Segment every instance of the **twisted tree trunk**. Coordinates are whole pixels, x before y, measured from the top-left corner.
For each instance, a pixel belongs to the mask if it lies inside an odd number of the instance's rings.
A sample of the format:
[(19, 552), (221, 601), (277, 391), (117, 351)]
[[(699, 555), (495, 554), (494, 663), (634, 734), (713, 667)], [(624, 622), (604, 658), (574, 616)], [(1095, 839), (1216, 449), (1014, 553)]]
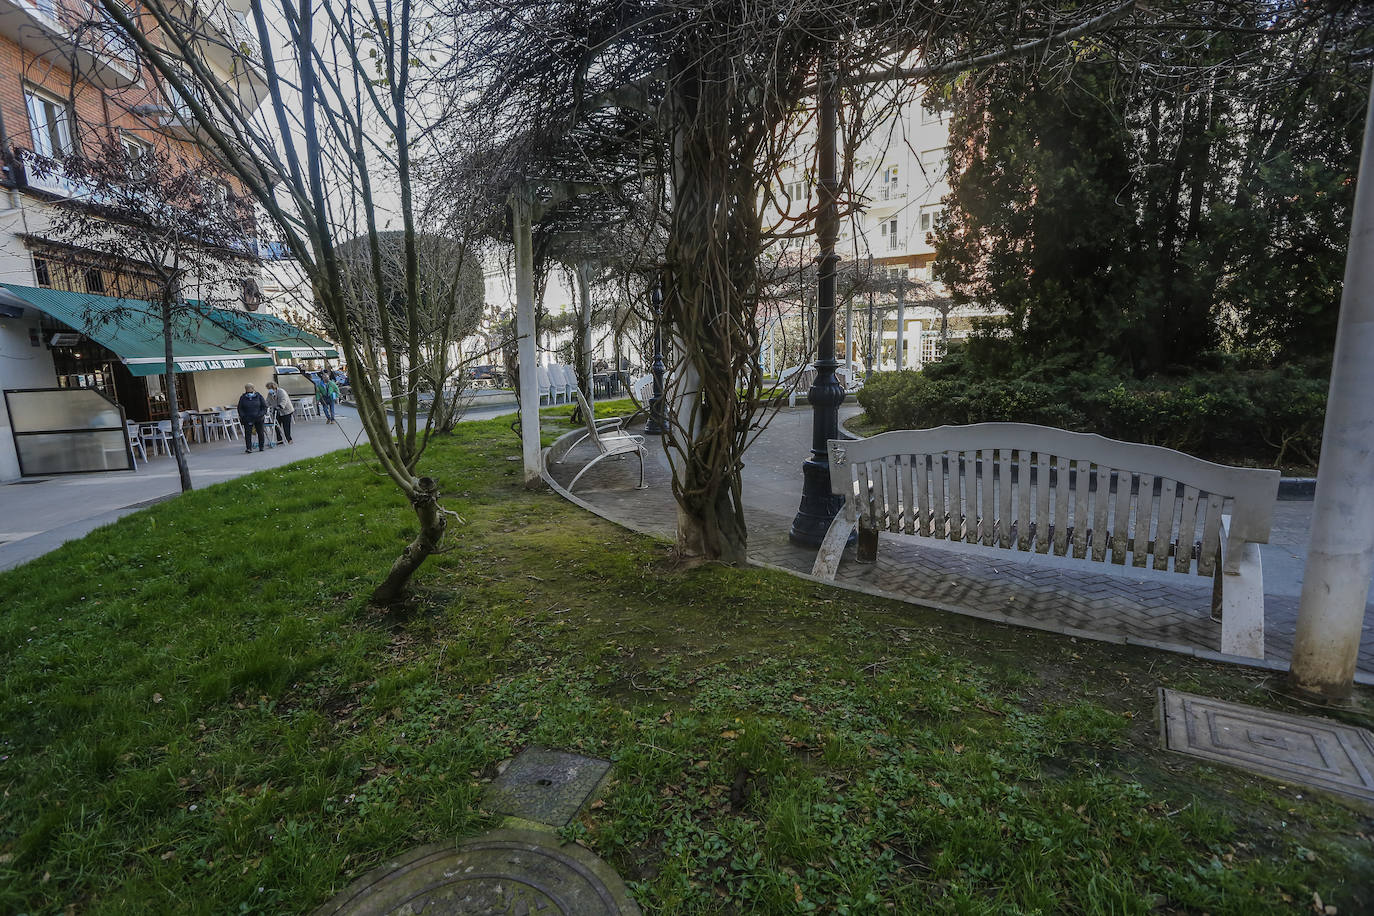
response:
[(394, 562), (388, 574), (371, 595), (371, 603), (385, 607), (400, 600), (412, 575), (428, 557), (440, 547), (446, 528), (446, 518), (438, 502), (438, 484), (432, 477), (419, 477), (408, 496), (420, 525), (418, 534)]

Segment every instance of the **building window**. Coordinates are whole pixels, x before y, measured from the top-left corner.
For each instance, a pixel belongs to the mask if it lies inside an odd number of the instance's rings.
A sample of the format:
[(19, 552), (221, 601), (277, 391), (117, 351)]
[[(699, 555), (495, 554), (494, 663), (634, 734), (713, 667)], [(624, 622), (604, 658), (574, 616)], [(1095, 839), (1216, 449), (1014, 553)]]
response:
[(938, 222), (939, 216), (944, 210), (943, 206), (936, 205), (921, 207), (919, 219), (921, 232), (933, 232)]
[(36, 283), (39, 287), (52, 288), (52, 283), (49, 265), (46, 259), (40, 258), (34, 258), (34, 267)]
[(104, 295), (106, 290), (103, 272), (98, 268), (90, 268), (85, 271), (85, 283), (87, 292), (98, 295)]
[(70, 107), (65, 101), (34, 89), (26, 89), (24, 94), (30, 123), (32, 151), (44, 157), (58, 157), (70, 154), (73, 150)]
[(882, 176), (882, 188), (881, 195), (883, 199), (890, 199), (899, 193), (899, 171), (898, 166), (893, 165), (885, 169)]
[(921, 165), (928, 181), (933, 183), (943, 179), (947, 157), (947, 149), (942, 147), (921, 152), (920, 159)]
[(897, 225), (897, 219), (893, 218), (882, 223), (881, 232), (880, 234), (887, 239), (889, 249), (895, 249), (899, 248)]
[(122, 148), (128, 160), (129, 174), (135, 179), (141, 179), (146, 177), (153, 158), (153, 149), (152, 144), (127, 132), (122, 132), (120, 140)]

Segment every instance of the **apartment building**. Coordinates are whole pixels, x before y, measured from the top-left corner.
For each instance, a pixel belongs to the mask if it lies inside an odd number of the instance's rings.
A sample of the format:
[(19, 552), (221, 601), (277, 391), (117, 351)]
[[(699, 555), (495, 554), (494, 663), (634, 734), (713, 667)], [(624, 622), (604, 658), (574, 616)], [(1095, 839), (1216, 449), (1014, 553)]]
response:
[[(134, 258), (84, 257), (80, 245), (51, 237), (59, 208), (90, 205), (88, 189), (61, 171), (33, 167), (38, 162), (117, 141), (133, 157), (158, 147), (186, 161), (201, 156), (185, 100), (168, 91), (105, 20), (101, 6), (82, 0), (0, 0), (0, 331), (0, 480), (41, 469), (53, 472), (90, 468), (67, 466), (65, 453), (75, 440), (52, 428), (52, 415), (77, 402), (96, 405), (102, 416), (123, 414), (121, 420), (159, 420), (169, 416), (161, 324), (148, 300), (156, 298), (150, 272)], [(265, 384), (278, 360), (291, 357), (291, 346), (334, 354), (327, 342), (278, 326), (247, 341), (233, 315), (219, 322), (208, 312), (173, 333), (178, 403), (187, 409), (234, 404), (245, 383)], [(221, 80), (233, 89), (245, 111), (255, 111), (264, 95), (262, 77), (222, 48), (206, 53)], [(226, 49), (252, 41), (243, 21), (250, 0), (233, 0), (212, 25)], [(232, 306), (253, 311), (262, 300), (256, 282), (248, 279)], [(121, 304), (126, 318), (94, 327), (89, 315)], [(256, 250), (256, 239), (244, 239), (242, 250), (249, 261)], [(183, 296), (192, 299), (198, 278), (188, 275)], [(227, 181), (220, 191), (226, 200), (242, 192)], [(232, 297), (219, 290), (215, 300), (222, 305)], [(86, 393), (79, 399), (61, 396), (76, 389)], [(69, 426), (79, 428), (83, 418), (73, 413)], [(107, 443), (113, 466), (124, 466)], [(144, 18), (150, 34), (156, 41), (156, 28)]]
[[(845, 344), (851, 360), (865, 365), (867, 318), (871, 298), (874, 315), (871, 333), (882, 343), (874, 346), (873, 369), (917, 368), (943, 355), (942, 325), (950, 337), (966, 336), (970, 318), (987, 313), (973, 307), (952, 307), (946, 291), (931, 273), (935, 260), (934, 231), (946, 205), (949, 134), (947, 112), (924, 104), (907, 105), (871, 130), (858, 145), (851, 163), (855, 209), (842, 221), (837, 246), (841, 271), (875, 280), (840, 285), (858, 293), (838, 306), (857, 310), (861, 317), (855, 339)], [(816, 184), (812, 173), (814, 134), (801, 137), (796, 164), (781, 171), (774, 218), (816, 203)], [(799, 264), (815, 256), (815, 237), (791, 241), (789, 256)], [(841, 317), (837, 335), (841, 342), (855, 323)], [(882, 288), (881, 279), (908, 281)], [(783, 319), (801, 309), (784, 310)], [(902, 288), (901, 302), (893, 290)]]

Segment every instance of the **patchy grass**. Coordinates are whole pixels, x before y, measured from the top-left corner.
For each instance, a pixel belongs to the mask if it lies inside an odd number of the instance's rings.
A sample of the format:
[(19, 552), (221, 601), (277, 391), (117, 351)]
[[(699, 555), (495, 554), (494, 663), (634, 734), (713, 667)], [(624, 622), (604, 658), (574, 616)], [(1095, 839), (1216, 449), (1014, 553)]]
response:
[[(389, 482), (343, 452), (208, 488), (135, 514), (0, 579), (0, 913), (305, 913), (385, 857), (421, 843), (459, 839), (497, 824), (478, 804), (497, 763), (531, 742), (609, 757), (615, 764), (604, 802), (562, 833), (611, 860), (648, 913), (1286, 913), (1311, 909), (1314, 892), (1346, 914), (1374, 909), (1370, 815), (1319, 794), (1160, 752), (1153, 718), (1154, 688), (1165, 685), (1263, 705), (1285, 706), (1260, 674), (1137, 649), (1090, 644), (923, 611), (755, 569), (671, 570), (666, 545), (622, 531), (520, 482), (519, 443), (505, 419), (465, 425), (426, 457), (461, 517), (450, 551), (425, 565), (406, 611), (384, 616), (366, 609), (365, 596), (415, 526)], [(1367, 723), (1368, 695), (1345, 718)]]

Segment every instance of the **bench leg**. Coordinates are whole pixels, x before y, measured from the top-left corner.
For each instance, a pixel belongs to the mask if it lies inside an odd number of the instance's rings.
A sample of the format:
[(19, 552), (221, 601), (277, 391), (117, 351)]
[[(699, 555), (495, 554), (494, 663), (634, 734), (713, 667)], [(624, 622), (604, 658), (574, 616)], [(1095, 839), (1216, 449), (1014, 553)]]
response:
[(875, 563), (877, 558), (879, 528), (869, 524), (861, 517), (857, 525), (856, 561), (862, 563)]
[(811, 574), (818, 578), (834, 581), (839, 564), (854, 524), (847, 519), (844, 511), (840, 511), (833, 520), (820, 546)]
[(1219, 618), (1222, 625), (1221, 651), (1226, 654), (1252, 658), (1264, 658), (1264, 603), (1261, 556), (1258, 544), (1246, 543), (1242, 549), (1238, 574), (1225, 574), (1219, 562), (1214, 578), (1213, 619)]

